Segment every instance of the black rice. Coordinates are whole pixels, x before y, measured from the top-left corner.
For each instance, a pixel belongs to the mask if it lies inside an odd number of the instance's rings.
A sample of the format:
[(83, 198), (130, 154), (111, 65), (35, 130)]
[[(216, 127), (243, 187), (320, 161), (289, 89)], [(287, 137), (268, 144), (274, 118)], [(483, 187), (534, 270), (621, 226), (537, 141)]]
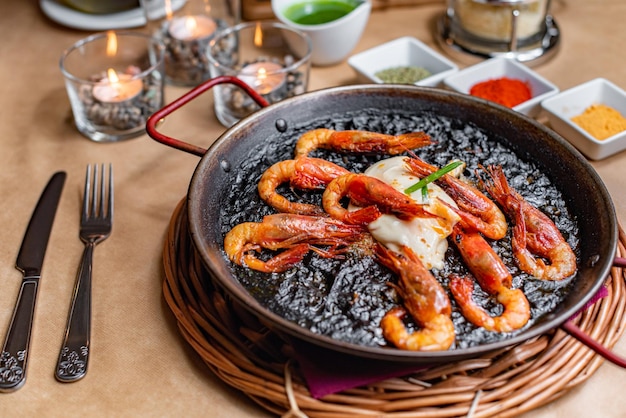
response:
[[(576, 252), (579, 240), (578, 227), (565, 204), (560, 191), (531, 161), (525, 161), (505, 146), (506, 142), (474, 126), (449, 118), (427, 113), (418, 114), (393, 111), (385, 115), (377, 109), (343, 114), (310, 122), (305, 126), (291, 127), (260, 143), (234, 172), (228, 201), (223, 203), (220, 217), (223, 236), (239, 222), (260, 221), (264, 215), (276, 212), (259, 198), (256, 187), (261, 174), (273, 163), (292, 158), (295, 142), (302, 133), (317, 128), (344, 130), (352, 129), (397, 134), (414, 131), (425, 131), (437, 142), (414, 152), (435, 166), (443, 166), (453, 159), (461, 159), (468, 164), (463, 175), (476, 182), (475, 171), (479, 165), (501, 165), (510, 184), (529, 201), (552, 219)], [(253, 297), (273, 312), (314, 332), (347, 342), (367, 346), (386, 345), (379, 326), (380, 319), (392, 307), (400, 302), (395, 291), (388, 283), (396, 281), (394, 275), (369, 257), (351, 253), (343, 260), (324, 259), (310, 253), (300, 265), (282, 274), (265, 274), (232, 264), (232, 272)], [(464, 348), (496, 341), (516, 335), (561, 302), (567, 293), (570, 280), (555, 282), (538, 280), (520, 271), (513, 260), (510, 233), (503, 240), (489, 241), (513, 274), (513, 286), (522, 288), (531, 305), (531, 319), (524, 329), (508, 334), (486, 331), (467, 322), (459, 312), (452, 297), (453, 315), (457, 336), (454, 348)], [(385, 155), (368, 156), (341, 154), (317, 149), (311, 155), (329, 160), (354, 172), (362, 172), (375, 162), (389, 157)], [(432, 272), (446, 289), (450, 273), (469, 275), (468, 269), (451, 245), (447, 252), (445, 268)], [(302, 192), (283, 186), (278, 191), (293, 201), (321, 203), (321, 192)], [(496, 316), (501, 312), (502, 307), (476, 285), (474, 297), (479, 304)], [(268, 251), (259, 257), (272, 256)], [(408, 321), (407, 326), (412, 329), (415, 325)]]

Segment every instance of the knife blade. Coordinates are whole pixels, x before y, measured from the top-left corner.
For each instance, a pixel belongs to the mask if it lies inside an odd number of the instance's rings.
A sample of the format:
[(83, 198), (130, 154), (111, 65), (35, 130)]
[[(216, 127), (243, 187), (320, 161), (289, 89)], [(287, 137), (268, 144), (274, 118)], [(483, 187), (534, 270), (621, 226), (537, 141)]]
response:
[(43, 261), (54, 219), (66, 176), (65, 172), (59, 171), (52, 176), (44, 190), (34, 210), (24, 236), (22, 244), (16, 262), (16, 268), (22, 272), (23, 278), (11, 320), (0, 356), (0, 392), (10, 392), (18, 389), (24, 384), (26, 377), (26, 368), (38, 287)]

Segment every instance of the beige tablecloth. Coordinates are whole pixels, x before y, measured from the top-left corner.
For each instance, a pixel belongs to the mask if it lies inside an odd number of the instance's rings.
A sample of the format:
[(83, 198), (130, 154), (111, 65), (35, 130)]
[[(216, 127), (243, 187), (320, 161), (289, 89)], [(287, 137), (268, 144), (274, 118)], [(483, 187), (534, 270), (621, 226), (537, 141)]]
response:
[[(162, 273), (161, 256), (164, 234), (175, 205), (184, 196), (198, 158), (153, 142), (147, 135), (121, 143), (101, 144), (86, 140), (72, 125), (68, 101), (58, 65), (59, 55), (67, 47), (89, 33), (57, 25), (43, 15), (36, 1), (3, 1), (0, 5), (0, 258), (0, 334), (4, 337), (22, 276), (13, 266), (30, 213), (47, 179), (55, 170), (66, 170), (68, 177), (46, 256), (36, 313), (26, 386), (13, 393), (0, 394), (0, 415), (8, 417), (27, 416), (57, 417), (74, 416), (196, 416), (229, 417), (268, 416), (261, 408), (214, 377), (182, 339), (161, 294)], [(59, 384), (53, 374), (82, 245), (78, 238), (78, 217), (85, 164), (95, 162), (112, 162), (116, 177), (116, 211), (113, 235), (96, 250), (94, 271), (92, 357), (88, 376), (76, 384)], [(620, 0), (554, 0), (552, 10), (562, 32), (562, 47), (553, 59), (534, 69), (563, 89), (602, 76), (626, 88), (626, 68), (624, 64), (626, 3)], [(591, 379), (556, 402), (526, 415), (534, 417), (620, 417), (626, 415), (626, 398), (623, 394), (626, 372), (606, 362)], [(445, 6), (434, 4), (374, 11), (355, 53), (401, 36), (411, 35), (436, 48), (434, 24)], [(204, 95), (167, 120), (164, 131), (206, 147), (224, 131), (213, 115), (211, 95)], [(610, 190), (620, 217), (626, 219), (626, 197), (622, 192), (626, 170), (626, 152), (593, 164)], [(309, 89), (357, 83), (354, 73), (345, 62), (331, 67), (313, 69)], [(168, 86), (165, 94), (168, 103), (187, 90)], [(626, 339), (621, 340), (615, 351), (626, 356)]]

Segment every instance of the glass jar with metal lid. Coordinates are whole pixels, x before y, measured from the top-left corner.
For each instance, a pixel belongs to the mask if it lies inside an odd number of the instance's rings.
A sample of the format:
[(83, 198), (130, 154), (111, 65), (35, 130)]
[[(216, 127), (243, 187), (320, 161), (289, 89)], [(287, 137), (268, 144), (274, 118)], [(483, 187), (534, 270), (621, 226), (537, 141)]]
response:
[(550, 13), (550, 0), (448, 0), (446, 12), (440, 23), (440, 35), (444, 44), (458, 51), (485, 57), (503, 55), (523, 61), (530, 61), (543, 57), (554, 49), (558, 42), (559, 31)]

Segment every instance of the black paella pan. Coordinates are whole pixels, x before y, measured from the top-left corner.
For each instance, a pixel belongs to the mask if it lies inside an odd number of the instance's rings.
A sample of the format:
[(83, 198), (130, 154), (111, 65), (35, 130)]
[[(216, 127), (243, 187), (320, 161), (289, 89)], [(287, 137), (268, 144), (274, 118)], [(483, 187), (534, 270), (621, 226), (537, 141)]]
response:
[[(147, 133), (155, 140), (201, 157), (190, 183), (187, 199), (189, 227), (194, 245), (215, 282), (231, 297), (273, 329), (323, 348), (364, 358), (419, 364), (432, 364), (470, 358), (519, 343), (559, 327), (571, 333), (576, 329), (567, 321), (597, 294), (610, 271), (616, 253), (618, 234), (616, 214), (608, 191), (595, 171), (583, 156), (559, 135), (533, 120), (511, 110), (474, 97), (439, 89), (407, 86), (365, 85), (331, 88), (307, 93), (270, 105), (238, 79), (221, 77), (202, 84), (153, 115), (147, 122)], [(462, 132), (466, 124), (479, 132), (499, 148), (511, 153), (523, 164), (530, 163), (544, 174), (558, 189), (564, 204), (578, 227), (576, 245), (578, 269), (559, 302), (533, 320), (531, 325), (506, 338), (486, 340), (478, 344), (458, 345), (447, 351), (433, 352), (406, 351), (375, 344), (362, 344), (322, 334), (269, 307), (246, 285), (242, 284), (242, 271), (228, 261), (223, 251), (225, 206), (232, 204), (233, 184), (253, 183), (259, 179), (242, 176), (252, 159), (265, 168), (275, 161), (289, 157), (290, 140), (308, 127), (353, 128), (367, 117), (369, 125), (383, 130), (415, 127), (409, 122), (421, 115), (437, 119), (434, 128), (436, 141), (438, 123), (453, 125)], [(217, 84), (227, 82), (243, 88), (262, 108), (230, 128), (213, 143), (208, 150), (161, 134), (156, 126), (164, 117)], [(249, 217), (259, 216), (255, 207), (245, 206)], [(399, 123), (401, 128), (388, 128)], [(458, 150), (462, 159), (464, 150)], [(610, 359), (611, 354), (601, 353)]]

